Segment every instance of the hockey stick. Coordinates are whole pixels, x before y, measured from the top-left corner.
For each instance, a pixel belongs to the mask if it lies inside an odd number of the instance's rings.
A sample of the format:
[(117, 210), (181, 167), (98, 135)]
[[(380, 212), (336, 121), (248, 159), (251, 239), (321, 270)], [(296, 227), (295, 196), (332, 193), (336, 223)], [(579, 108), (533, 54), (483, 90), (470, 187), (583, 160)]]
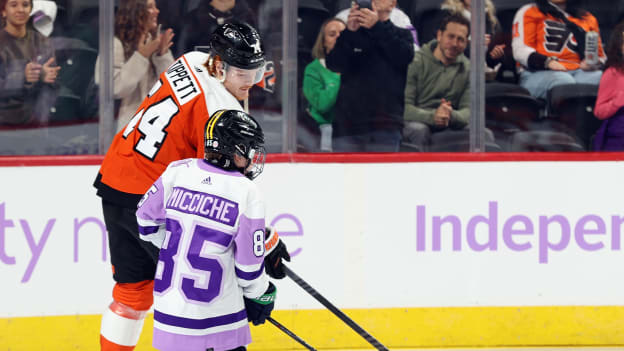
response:
[(284, 326), (272, 318), (268, 316), (267, 320), (293, 339), (302, 345), (306, 348), (311, 351), (316, 351), (316, 349), (311, 346)]
[(285, 265), (284, 266), (284, 270), (287, 276), (292, 279), (295, 283), (301, 287), (327, 308), (350, 327), (357, 333), (378, 350), (383, 351), (388, 351), (388, 349), (376, 339), (357, 324), (340, 310), (332, 304), (317, 291)]

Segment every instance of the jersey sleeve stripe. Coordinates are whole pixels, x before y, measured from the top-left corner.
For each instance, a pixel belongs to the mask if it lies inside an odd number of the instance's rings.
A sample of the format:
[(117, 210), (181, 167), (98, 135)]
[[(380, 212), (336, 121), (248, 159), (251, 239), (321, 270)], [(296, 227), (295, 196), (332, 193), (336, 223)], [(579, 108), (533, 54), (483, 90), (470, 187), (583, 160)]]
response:
[(158, 232), (159, 228), (159, 226), (143, 226), (139, 225), (139, 233), (142, 235), (149, 235)]
[(137, 217), (137, 221), (139, 226), (145, 227), (158, 226), (165, 223), (164, 220), (156, 220)]
[(246, 312), (244, 309), (238, 312), (230, 314), (213, 317), (202, 319), (195, 319), (171, 315), (157, 310), (154, 311), (154, 320), (165, 325), (191, 329), (204, 329), (236, 323), (247, 318)]
[(525, 32), (525, 27), (526, 15), (529, 10), (534, 8), (534, 4), (527, 4), (518, 10), (514, 18), (513, 27), (514, 25), (512, 43), (512, 51), (514, 59), (523, 66), (528, 67), (528, 59), (531, 54), (536, 51), (533, 47), (527, 45), (526, 41), (529, 33)]
[[(255, 246), (253, 235), (246, 233), (253, 233), (257, 231), (261, 231), (264, 232), (265, 226), (264, 218), (250, 218), (243, 214), (240, 216), (238, 233), (235, 238), (236, 246), (236, 250), (234, 255), (237, 266), (246, 265), (252, 266), (253, 265), (258, 265), (264, 260), (264, 255), (256, 253), (253, 249)], [(263, 244), (264, 238), (261, 238)]]
[(253, 280), (257, 278), (263, 273), (264, 269), (264, 262), (262, 262), (260, 269), (256, 271), (252, 272), (247, 272), (242, 270), (237, 267), (235, 267), (236, 276), (241, 279), (247, 280), (249, 281)]

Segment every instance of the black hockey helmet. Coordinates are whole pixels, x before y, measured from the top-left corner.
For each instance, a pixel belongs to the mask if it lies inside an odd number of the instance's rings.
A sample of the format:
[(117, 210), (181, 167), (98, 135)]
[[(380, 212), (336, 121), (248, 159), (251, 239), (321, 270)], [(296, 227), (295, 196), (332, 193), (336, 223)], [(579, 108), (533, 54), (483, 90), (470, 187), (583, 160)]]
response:
[(265, 54), (263, 45), (259, 34), (255, 28), (244, 22), (234, 20), (223, 24), (216, 28), (211, 37), (209, 42), (211, 49), (219, 55), (223, 61), (232, 66), (244, 69), (254, 69), (265, 66)]
[[(205, 158), (207, 162), (216, 166), (228, 170), (237, 170), (250, 179), (256, 178), (263, 170), (266, 153), (264, 147), (264, 134), (258, 122), (251, 116), (244, 112), (236, 110), (219, 110), (210, 117), (205, 126)], [(248, 163), (242, 168), (237, 167), (234, 162), (234, 154), (244, 157)], [(215, 157), (215, 153), (221, 155)]]

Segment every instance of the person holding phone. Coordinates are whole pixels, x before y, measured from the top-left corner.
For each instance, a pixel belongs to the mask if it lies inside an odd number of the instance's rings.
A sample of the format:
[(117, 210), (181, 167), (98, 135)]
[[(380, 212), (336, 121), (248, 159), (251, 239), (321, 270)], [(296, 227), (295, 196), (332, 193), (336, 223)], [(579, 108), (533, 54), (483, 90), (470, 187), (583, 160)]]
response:
[[(115, 35), (113, 48), (114, 58), (113, 66), (114, 84), (113, 90), (115, 99), (121, 100), (118, 113), (117, 130), (121, 130), (134, 115), (136, 110), (158, 78), (159, 74), (167, 68), (174, 60), (170, 49), (174, 35), (172, 28), (162, 32), (158, 20), (159, 11), (154, 0), (129, 0), (122, 2), (116, 13), (115, 22)], [(100, 60), (98, 56), (95, 71), (95, 80), (98, 85), (100, 78), (98, 73)]]
[(396, 6), (396, 0), (372, 0), (371, 5), (372, 9), (362, 8), (354, 1), (348, 15), (346, 28), (337, 39), (334, 48), (326, 57), (327, 68), (341, 74), (341, 83), (334, 110), (334, 118), (332, 124), (332, 151), (343, 152), (395, 152), (399, 150), (403, 122), (404, 90), (408, 66), (414, 55), (413, 39), (409, 30), (394, 25), (390, 20), (390, 13)]
[[(415, 28), (412, 24), (410, 19), (408, 15), (395, 5), (390, 11), (389, 19), (392, 23), (398, 27), (407, 29), (411, 32), (414, 44), (415, 51), (420, 50), (420, 44), (418, 38), (418, 34)], [(354, 1), (360, 9), (366, 8), (372, 10), (372, 0), (354, 0)], [(335, 17), (341, 20), (346, 23), (350, 8), (346, 8), (338, 12)]]
[(38, 122), (45, 122), (55, 99), (55, 83), (60, 69), (55, 62), (54, 51), (47, 38), (28, 25), (33, 4), (31, 0), (0, 0), (0, 6), (2, 17), (2, 28), (0, 32), (0, 125), (19, 125)]

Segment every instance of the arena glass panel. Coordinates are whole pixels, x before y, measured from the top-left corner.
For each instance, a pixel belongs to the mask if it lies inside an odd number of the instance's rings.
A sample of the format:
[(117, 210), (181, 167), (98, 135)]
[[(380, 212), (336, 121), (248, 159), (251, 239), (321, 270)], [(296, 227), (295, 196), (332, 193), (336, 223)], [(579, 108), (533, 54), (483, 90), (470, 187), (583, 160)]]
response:
[[(451, 75), (434, 79), (435, 71), (428, 77), (422, 77), (423, 66), (415, 64), (410, 74), (409, 63), (413, 61), (408, 57), (403, 65), (405, 42), (413, 49), (413, 56), (424, 55), (422, 62), (430, 62), (435, 46), (431, 41), (436, 39), (436, 32), (442, 18), (441, 1), (397, 1), (394, 8), (384, 9), (393, 24), (409, 34), (400, 42), (395, 41), (396, 31), (381, 30), (372, 41), (367, 54), (369, 59), (350, 55), (345, 48), (353, 45), (346, 35), (334, 40), (336, 30), (357, 36), (359, 31), (367, 35), (370, 29), (345, 27), (352, 1), (300, 1), (298, 10), (297, 83), (298, 89), (297, 108), (297, 152), (374, 152), (378, 151), (423, 152), (470, 152), (469, 126), (471, 122), (469, 60), (461, 54), (462, 71), (459, 75), (462, 81), (454, 83)], [(443, 98), (449, 100), (446, 119), (435, 125), (433, 119), (434, 110), (441, 106)], [(353, 148), (351, 136), (360, 139), (360, 144)], [(470, 35), (470, 30), (464, 26), (464, 38)], [(440, 87), (430, 88), (433, 82), (439, 83)], [(378, 2), (376, 7), (393, 2)], [(343, 20), (342, 26), (336, 22), (335, 18)], [(451, 113), (455, 118), (449, 124)], [(342, 144), (346, 136), (347, 146)], [(333, 69), (340, 73), (339, 79)], [(405, 121), (405, 127), (399, 126)]]
[[(0, 97), (0, 155), (55, 155), (96, 154), (98, 150), (98, 110), (97, 87), (93, 79), (95, 62), (98, 54), (98, 0), (60, 1), (42, 3), (34, 2), (25, 30), (29, 38), (34, 38), (29, 44), (18, 47), (3, 43), (3, 61), (0, 65), (2, 83)], [(27, 72), (40, 72), (38, 76), (28, 77)], [(15, 35), (7, 35), (7, 41), (14, 41)], [(11, 19), (7, 18), (7, 22), (2, 24), (3, 30)]]
[[(598, 94), (598, 84), (575, 84), (548, 90), (544, 98), (533, 96), (523, 88), (512, 45), (514, 17), (526, 2), (519, 0), (492, 0), (500, 29), (489, 40), (504, 45), (504, 59), (493, 70), (485, 69), (486, 79), (483, 110), (475, 119), (472, 106), (470, 136), (459, 142), (462, 148), (448, 151), (594, 151), (595, 137), (603, 124), (612, 123), (615, 113), (602, 121), (595, 117), (595, 104)], [(99, 123), (98, 105), (104, 104), (94, 79), (100, 36), (98, 23), (101, 3), (96, 0), (69, 1), (56, 1), (57, 11), (50, 25), (44, 25), (47, 13), (41, 12), (31, 19), (32, 27), (45, 31), (55, 51), (56, 65), (61, 67), (52, 93), (31, 104), (41, 111), (36, 118), (0, 120), (0, 155), (59, 155), (104, 153), (106, 148), (97, 140), (103, 134), (113, 134), (117, 126)], [(268, 152), (314, 152), (320, 150), (320, 129), (307, 111), (307, 102), (302, 91), (302, 78), (306, 65), (311, 61), (311, 49), (321, 21), (350, 6), (350, 1), (335, 1), (299, 2), (297, 9), (297, 25), (282, 22), (289, 9), (288, 2), (266, 0), (247, 4), (264, 39), (268, 60), (273, 62), (275, 82), (267, 87), (251, 89), (250, 112), (260, 119), (266, 129)], [(436, 35), (436, 11), (440, 11), (440, 2), (412, 1), (397, 1), (397, 7), (405, 13), (415, 28), (421, 46)], [(182, 52), (180, 41), (189, 12), (199, 7), (200, 1), (174, 1), (158, 0), (157, 5), (161, 11), (159, 18), (162, 28), (172, 27), (176, 33), (173, 49), (174, 58)], [(624, 7), (622, 0), (613, 6), (598, 2), (583, 4), (598, 24), (602, 48), (605, 49), (615, 26), (623, 19)], [(296, 63), (293, 70), (290, 55), (288, 37), (297, 26)], [(418, 151), (402, 139), (400, 151)], [(294, 80), (297, 95), (291, 100), (289, 93)], [(11, 95), (11, 89), (4, 87), (3, 99)], [(473, 24), (482, 16), (478, 12), (473, 15)], [(480, 132), (479, 123), (484, 120), (485, 129)], [(293, 28), (284, 33), (283, 28)], [(484, 16), (487, 27), (488, 18)]]
[[(161, 73), (174, 60), (186, 53), (193, 51), (208, 52), (211, 33), (219, 24), (236, 19), (249, 23), (258, 30), (262, 38), (267, 62), (267, 69), (261, 82), (250, 89), (250, 95), (247, 102), (242, 104), (260, 123), (265, 134), (267, 152), (282, 152), (282, 139), (284, 123), (281, 92), (285, 74), (282, 68), (282, 0), (250, 1), (240, 0), (223, 5), (235, 7), (219, 11), (210, 5), (209, 1), (156, 0), (156, 6), (159, 10), (158, 21), (159, 28), (164, 37), (169, 29), (174, 33), (171, 43), (169, 61), (162, 62), (152, 59), (149, 74)], [(116, 132), (125, 126), (132, 117), (142, 100), (127, 88), (128, 79), (118, 79), (113, 84), (113, 96), (115, 100), (114, 122), (112, 127)], [(139, 85), (134, 90), (149, 90), (152, 86), (151, 81), (148, 87)], [(117, 5), (116, 12), (117, 18), (122, 13)], [(130, 57), (126, 62), (131, 61), (133, 53), (129, 53)], [(135, 106), (131, 106), (133, 97)]]
[[(485, 99), (485, 111), (486, 127), (492, 131), (503, 151), (518, 152), (575, 152), (620, 150), (621, 137), (614, 136), (610, 128), (617, 129), (617, 115), (623, 113), (616, 108), (606, 108), (598, 102), (598, 93), (607, 57), (621, 57), (621, 45), (617, 49), (620, 53), (613, 55), (602, 55), (607, 50), (609, 39), (614, 32), (621, 37), (621, 30), (613, 30), (623, 18), (623, 1), (608, 3), (600, 1), (589, 2), (569, 1), (557, 2), (558, 6), (565, 6), (566, 22), (562, 19), (564, 15), (553, 5), (541, 5), (539, 1), (531, 3), (518, 0), (493, 0), (496, 16), (500, 25), (500, 32), (505, 54), (497, 73), (495, 80), (486, 84)], [(608, 90), (604, 89), (604, 98), (608, 97)], [(544, 15), (545, 11), (550, 11), (551, 15)], [(555, 72), (563, 66), (564, 71)]]
[[(624, 3), (584, 2), (567, 1), (573, 24), (557, 18), (558, 9), (551, 10), (555, 15), (543, 21), (542, 41), (527, 44), (524, 39), (529, 35), (523, 32), (523, 13), (537, 10), (523, 0), (484, 0), (472, 2), (473, 6), (483, 6), (486, 11), (471, 11), (471, 42), (478, 45), (474, 27), (483, 26), (486, 35), (483, 39), (487, 45), (481, 64), (475, 63), (475, 53), (467, 49), (466, 56), (471, 57), (471, 74), (470, 87), (471, 91), (470, 136), (465, 138), (449, 137), (440, 138), (444, 133), (432, 133), (437, 140), (424, 148), (411, 142), (405, 132), (400, 145), (400, 151), (549, 152), (613, 151), (619, 147), (614, 116), (623, 113), (616, 108), (601, 108), (598, 95), (601, 72), (605, 72), (605, 57), (601, 54), (609, 49), (608, 43), (612, 33), (621, 34), (619, 30), (614, 31), (615, 26), (624, 19)], [(323, 128), (310, 110), (311, 103), (306, 97), (302, 78), (307, 64), (313, 61), (312, 50), (316, 36), (324, 20), (334, 16), (340, 11), (350, 6), (350, 1), (337, 1), (314, 5), (304, 2), (299, 7), (298, 83), (299, 91), (298, 106), (297, 149), (301, 152), (322, 151)], [(441, 19), (451, 10), (460, 8), (465, 1), (407, 1), (397, 1), (397, 8), (407, 15), (417, 33), (421, 48), (436, 36)], [(566, 63), (566, 73), (554, 72), (552, 68), (529, 65), (528, 57), (533, 51), (558, 58), (561, 63)], [(572, 63), (582, 61), (584, 56), (593, 57), (598, 56), (598, 64), (589, 70)], [(526, 78), (532, 73), (545, 76), (542, 80)], [(486, 84), (474, 80), (482, 75)], [(385, 83), (379, 83), (380, 90), (386, 89)], [(605, 55), (614, 58), (622, 54)]]

